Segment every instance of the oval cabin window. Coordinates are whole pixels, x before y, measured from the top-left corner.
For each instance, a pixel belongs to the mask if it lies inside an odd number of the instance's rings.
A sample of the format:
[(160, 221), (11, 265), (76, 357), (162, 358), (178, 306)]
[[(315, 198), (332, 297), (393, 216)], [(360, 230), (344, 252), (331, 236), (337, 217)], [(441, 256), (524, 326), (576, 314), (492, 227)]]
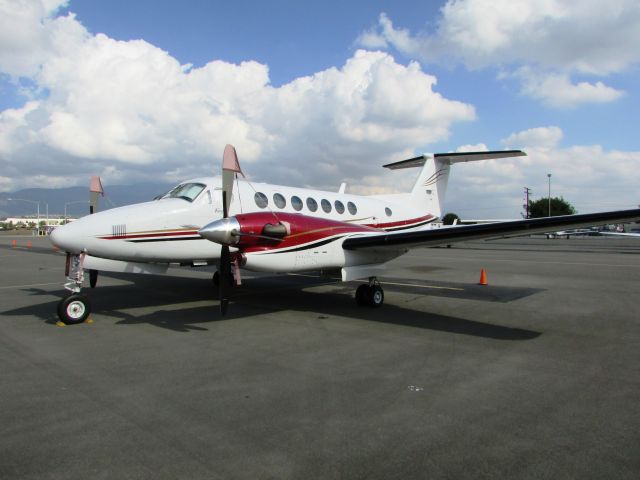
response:
[(266, 195), (264, 193), (260, 192), (256, 192), (254, 196), (254, 198), (255, 202), (258, 207), (263, 209), (267, 207), (268, 203), (268, 199)]
[(273, 196), (273, 200), (276, 206), (281, 209), (285, 207), (286, 205), (286, 201), (284, 197), (284, 196), (279, 193), (275, 193)]
[(301, 199), (297, 196), (292, 196), (291, 199), (291, 204), (293, 208), (297, 211), (298, 211), (302, 210), (303, 206), (303, 203)]
[(307, 207), (311, 212), (315, 212), (317, 210), (318, 206), (318, 205), (315, 199), (308, 197), (306, 201)]

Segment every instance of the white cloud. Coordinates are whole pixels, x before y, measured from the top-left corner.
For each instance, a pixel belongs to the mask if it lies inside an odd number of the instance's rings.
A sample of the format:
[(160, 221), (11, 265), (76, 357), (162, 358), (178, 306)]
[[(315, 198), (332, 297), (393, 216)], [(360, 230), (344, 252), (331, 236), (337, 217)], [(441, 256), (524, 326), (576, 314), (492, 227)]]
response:
[(14, 77), (29, 77), (35, 75), (43, 62), (53, 54), (62, 50), (71, 43), (86, 35), (86, 30), (75, 19), (73, 15), (61, 17), (54, 16), (59, 9), (67, 4), (67, 0), (40, 0), (24, 1), (0, 0), (0, 71)]
[[(580, 103), (613, 101), (623, 93), (600, 82), (575, 84), (569, 79), (572, 74), (603, 76), (627, 70), (640, 62), (640, 51), (636, 47), (640, 42), (640, 3), (626, 0), (585, 0), (578, 2), (571, 0), (448, 0), (443, 7), (434, 31), (412, 34), (406, 30), (394, 27), (391, 20), (381, 13), (377, 27), (365, 33), (367, 38), (377, 38), (378, 43), (387, 43), (406, 55), (428, 62), (461, 63), (470, 69), (492, 67), (514, 71), (526, 66), (527, 77), (519, 76), (523, 83), (523, 93), (542, 99), (552, 106), (573, 106)], [(560, 87), (563, 95), (554, 94), (553, 87)]]
[[(92, 35), (71, 15), (54, 17), (59, 2), (29, 10), (29, 16), (16, 9), (20, 29), (37, 31), (23, 49), (29, 61), (19, 66), (11, 56), (0, 56), (0, 70), (13, 75), (28, 75), (35, 85), (31, 100), (22, 107), (0, 112), (0, 170), (15, 181), (13, 187), (43, 185), (65, 179), (67, 184), (85, 184), (88, 174), (101, 174), (107, 183), (153, 178), (173, 180), (216, 173), (224, 144), (233, 143), (238, 151), (247, 172), (255, 179), (334, 188), (344, 179), (351, 184), (362, 182), (363, 169), (376, 171), (384, 162), (412, 155), (413, 150), (447, 138), (453, 123), (475, 119), (474, 106), (447, 99), (435, 91), (436, 78), (424, 72), (417, 62), (401, 66), (388, 53), (358, 51), (339, 68), (332, 68), (296, 80), (277, 88), (270, 85), (268, 66), (252, 61), (235, 64), (215, 60), (199, 68), (181, 64), (168, 53), (144, 41), (118, 41), (102, 34)], [(382, 187), (373, 182), (359, 188), (379, 191)], [(3, 5), (10, 16), (15, 11)]]
[(551, 173), (551, 196), (561, 196), (575, 206), (580, 213), (618, 209), (635, 208), (638, 204), (637, 186), (640, 181), (640, 152), (607, 151), (599, 145), (577, 145), (566, 147), (559, 146), (564, 133), (557, 126), (535, 128), (511, 134), (502, 143), (507, 147), (523, 147), (529, 156), (457, 165), (452, 169), (451, 182), (448, 192), (447, 211), (454, 211), (464, 218), (517, 218), (522, 211), (524, 186), (533, 190), (532, 200), (548, 196), (548, 173)]
[(489, 151), (488, 147), (484, 144), (482, 143), (480, 144), (470, 144), (459, 146), (456, 150), (456, 152), (476, 152)]
[(525, 148), (532, 147), (532, 148), (548, 150), (557, 147), (563, 136), (562, 130), (556, 126), (551, 126), (547, 127), (539, 127), (530, 129), (515, 133), (504, 139), (502, 143), (507, 147), (512, 148)]
[(513, 75), (522, 80), (522, 92), (534, 98), (540, 99), (550, 106), (562, 108), (569, 108), (588, 103), (606, 103), (614, 101), (624, 95), (624, 91), (609, 87), (599, 81), (595, 83), (584, 82), (572, 83), (567, 74), (547, 74), (533, 73), (529, 68), (522, 68)]

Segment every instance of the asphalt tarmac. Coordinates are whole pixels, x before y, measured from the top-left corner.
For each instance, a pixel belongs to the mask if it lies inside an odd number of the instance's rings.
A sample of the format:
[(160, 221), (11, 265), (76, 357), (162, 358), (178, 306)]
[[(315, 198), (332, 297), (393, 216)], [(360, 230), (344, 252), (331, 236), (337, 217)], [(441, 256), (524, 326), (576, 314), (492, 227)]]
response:
[[(418, 249), (391, 263), (384, 279), (385, 305), (379, 309), (356, 306), (353, 295), (357, 283), (344, 284), (307, 276), (245, 276), (244, 284), (235, 294), (226, 317), (221, 318), (208, 271), (175, 269), (163, 277), (101, 274), (96, 289), (85, 288), (93, 303), (92, 323), (57, 327), (56, 306), (62, 295), (64, 257), (43, 238), (1, 236), (0, 241), (0, 479), (310, 479), (516, 478), (537, 479), (640, 479), (640, 239), (598, 237), (563, 239), (524, 238), (461, 244), (452, 248)], [(487, 273), (489, 286), (477, 285), (483, 267)]]

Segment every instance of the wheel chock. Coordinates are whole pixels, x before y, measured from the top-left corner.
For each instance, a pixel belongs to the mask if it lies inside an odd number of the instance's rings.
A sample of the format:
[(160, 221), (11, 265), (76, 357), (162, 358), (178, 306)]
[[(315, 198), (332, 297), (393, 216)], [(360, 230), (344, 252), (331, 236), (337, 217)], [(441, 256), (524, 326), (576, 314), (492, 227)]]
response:
[(65, 323), (59, 320), (56, 322), (56, 326), (61, 327), (65, 327), (66, 325)]

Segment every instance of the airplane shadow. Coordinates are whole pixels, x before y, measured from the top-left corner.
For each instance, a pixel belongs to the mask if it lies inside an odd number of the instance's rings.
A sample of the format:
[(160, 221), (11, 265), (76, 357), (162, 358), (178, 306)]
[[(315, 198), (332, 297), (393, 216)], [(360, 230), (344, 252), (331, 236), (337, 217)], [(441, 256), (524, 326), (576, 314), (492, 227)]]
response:
[[(216, 292), (209, 278), (202, 278), (111, 274), (107, 276), (133, 281), (135, 285), (112, 285), (83, 290), (91, 299), (94, 314), (109, 316), (117, 319), (115, 325), (125, 326), (148, 324), (177, 332), (207, 330), (206, 325), (211, 322), (226, 321), (286, 311), (296, 311), (315, 314), (319, 317), (341, 316), (359, 320), (501, 340), (531, 340), (542, 334), (532, 330), (510, 327), (403, 307), (387, 301), (381, 308), (357, 307), (353, 297), (355, 282), (345, 284), (326, 279), (283, 275), (246, 279), (242, 286), (233, 291), (227, 315), (221, 316)], [(5, 315), (20, 315), (33, 316), (55, 325), (57, 301), (47, 301), (42, 303), (1, 312)], [(50, 291), (32, 288), (27, 290), (35, 296), (51, 295)], [(385, 292), (412, 287), (385, 286)], [(499, 301), (500, 296), (488, 295), (488, 301)], [(451, 292), (435, 291), (440, 295), (450, 295)], [(127, 310), (143, 309), (140, 313)], [(65, 291), (60, 291), (60, 297), (66, 295)]]

